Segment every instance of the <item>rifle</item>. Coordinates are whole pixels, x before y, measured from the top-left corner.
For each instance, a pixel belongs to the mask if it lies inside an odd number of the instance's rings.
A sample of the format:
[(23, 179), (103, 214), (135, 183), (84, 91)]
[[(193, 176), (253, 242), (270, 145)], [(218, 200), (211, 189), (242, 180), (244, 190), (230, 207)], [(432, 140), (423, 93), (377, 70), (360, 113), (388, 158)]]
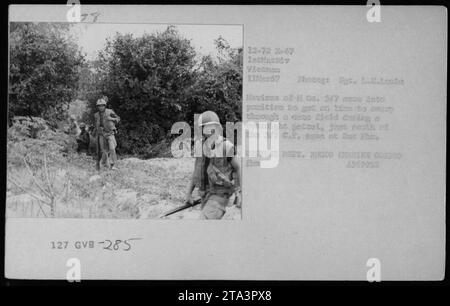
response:
[(185, 204), (181, 206), (171, 210), (159, 216), (159, 218), (163, 218), (178, 212), (183, 210), (197, 205), (201, 203), (201, 199), (197, 199), (191, 203), (186, 202)]

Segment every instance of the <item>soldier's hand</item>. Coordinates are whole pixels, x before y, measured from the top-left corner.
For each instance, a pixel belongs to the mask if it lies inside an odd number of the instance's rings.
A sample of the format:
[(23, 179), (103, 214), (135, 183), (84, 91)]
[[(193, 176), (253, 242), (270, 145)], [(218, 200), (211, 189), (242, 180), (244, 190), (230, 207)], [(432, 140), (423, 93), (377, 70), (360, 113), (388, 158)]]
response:
[(192, 195), (187, 195), (186, 198), (186, 203), (193, 204), (193, 202)]

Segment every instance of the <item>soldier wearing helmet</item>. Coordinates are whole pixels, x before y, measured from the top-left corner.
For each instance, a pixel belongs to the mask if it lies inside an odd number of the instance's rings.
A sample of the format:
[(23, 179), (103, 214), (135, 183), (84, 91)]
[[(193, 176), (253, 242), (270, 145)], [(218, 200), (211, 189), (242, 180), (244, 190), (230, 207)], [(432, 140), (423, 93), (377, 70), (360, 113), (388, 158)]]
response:
[(187, 191), (186, 201), (192, 204), (192, 192), (197, 185), (199, 192), (202, 197), (201, 219), (221, 219), (225, 213), (229, 201), (232, 195), (235, 194), (235, 204), (239, 207), (241, 206), (240, 179), (240, 164), (238, 159), (234, 153), (234, 145), (222, 136), (222, 128), (219, 118), (215, 112), (207, 111), (201, 114), (197, 123), (203, 130), (204, 139), (203, 144), (203, 156), (196, 158), (193, 175)]
[(94, 114), (96, 127), (96, 130), (98, 134), (98, 143), (100, 150), (102, 153), (102, 163), (110, 165), (111, 169), (116, 169), (115, 165), (117, 161), (116, 150), (117, 143), (115, 138), (116, 128), (115, 124), (120, 121), (120, 117), (111, 109), (106, 108), (107, 101), (106, 103), (107, 98), (104, 97), (96, 101), (98, 102), (96, 104), (99, 111)]

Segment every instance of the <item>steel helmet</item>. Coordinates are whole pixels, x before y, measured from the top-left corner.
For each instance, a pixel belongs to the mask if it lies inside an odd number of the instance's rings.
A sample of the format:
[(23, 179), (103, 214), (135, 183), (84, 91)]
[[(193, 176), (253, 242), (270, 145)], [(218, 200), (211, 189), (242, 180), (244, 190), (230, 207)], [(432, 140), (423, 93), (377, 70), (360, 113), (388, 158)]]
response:
[(98, 99), (96, 104), (97, 106), (102, 105), (106, 105), (106, 101), (103, 99)]
[(220, 120), (218, 116), (215, 112), (211, 111), (204, 111), (199, 117), (199, 126), (204, 126), (213, 124), (217, 124), (220, 125)]

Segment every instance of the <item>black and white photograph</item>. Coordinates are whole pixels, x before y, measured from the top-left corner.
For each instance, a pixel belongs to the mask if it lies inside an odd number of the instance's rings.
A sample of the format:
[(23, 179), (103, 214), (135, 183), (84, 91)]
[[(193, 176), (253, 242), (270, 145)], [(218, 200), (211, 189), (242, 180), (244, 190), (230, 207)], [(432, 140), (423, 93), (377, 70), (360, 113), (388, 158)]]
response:
[[(242, 121), (243, 25), (215, 25), (80, 23), (12, 22), (10, 26), (10, 60), (7, 159), (8, 163), (7, 200), (7, 218), (87, 218), (142, 219), (168, 218), (177, 219), (241, 219), (240, 160), (235, 155), (234, 140), (219, 136), (215, 144), (233, 151), (228, 157), (195, 156), (191, 147), (194, 143), (194, 125), (200, 129), (199, 140), (204, 144), (209, 135), (202, 131), (208, 127), (220, 126)], [(192, 132), (192, 141), (185, 144), (189, 152), (182, 158), (175, 158), (172, 149), (178, 135), (171, 132), (176, 122), (187, 123), (184, 133)]]

